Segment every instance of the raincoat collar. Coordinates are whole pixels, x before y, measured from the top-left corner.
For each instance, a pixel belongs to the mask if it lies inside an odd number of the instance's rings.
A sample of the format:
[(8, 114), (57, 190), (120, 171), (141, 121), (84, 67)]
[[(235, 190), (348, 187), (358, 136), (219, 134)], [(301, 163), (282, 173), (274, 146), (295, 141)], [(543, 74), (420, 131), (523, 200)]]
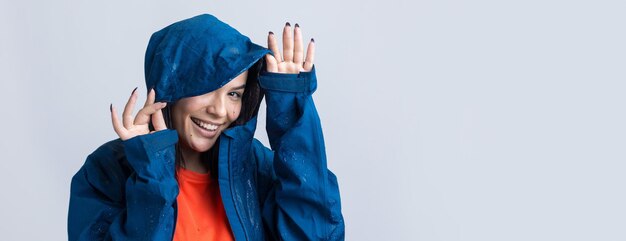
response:
[(222, 134), (222, 136), (228, 137), (232, 139), (239, 140), (250, 140), (254, 137), (254, 133), (256, 129), (257, 121), (257, 116), (254, 116), (248, 121), (244, 124), (243, 125), (235, 126), (225, 130)]

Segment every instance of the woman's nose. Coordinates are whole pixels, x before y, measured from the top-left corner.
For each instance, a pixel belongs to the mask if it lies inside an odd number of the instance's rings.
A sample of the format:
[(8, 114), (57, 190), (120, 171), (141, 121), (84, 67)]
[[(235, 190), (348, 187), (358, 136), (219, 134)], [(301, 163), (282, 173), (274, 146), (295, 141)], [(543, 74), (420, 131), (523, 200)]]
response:
[(221, 97), (217, 96), (216, 97), (211, 99), (209, 104), (206, 110), (208, 114), (214, 115), (217, 117), (221, 117), (226, 116), (227, 112), (225, 104), (226, 103)]

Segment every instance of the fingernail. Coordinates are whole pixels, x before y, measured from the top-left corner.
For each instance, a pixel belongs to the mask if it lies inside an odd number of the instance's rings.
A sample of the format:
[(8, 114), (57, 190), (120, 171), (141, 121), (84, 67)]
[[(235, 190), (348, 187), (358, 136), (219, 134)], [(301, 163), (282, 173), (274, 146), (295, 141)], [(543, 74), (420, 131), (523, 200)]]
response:
[(137, 89), (139, 87), (134, 88), (134, 89), (131, 93), (131, 95), (133, 95)]
[(286, 26), (290, 27), (292, 25), (288, 22), (286, 22)]
[(110, 112), (112, 112), (112, 102), (110, 105)]
[(273, 35), (274, 33), (271, 31), (269, 31), (269, 35)]
[(315, 42), (314, 38), (311, 38), (311, 42), (315, 43), (313, 42)]
[(295, 25), (295, 28), (299, 28), (299, 24), (297, 22)]

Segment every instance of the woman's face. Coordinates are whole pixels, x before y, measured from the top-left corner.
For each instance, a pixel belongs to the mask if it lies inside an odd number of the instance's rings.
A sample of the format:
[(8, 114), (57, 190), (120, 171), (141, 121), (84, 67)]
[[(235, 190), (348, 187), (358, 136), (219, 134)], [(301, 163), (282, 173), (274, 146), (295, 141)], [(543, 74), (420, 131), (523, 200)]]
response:
[(181, 145), (197, 152), (207, 152), (215, 143), (220, 134), (234, 121), (239, 117), (242, 104), (242, 97), (244, 92), (248, 71), (246, 71), (219, 89), (203, 95), (185, 98), (178, 101), (173, 105), (172, 112), (173, 126), (178, 132)]

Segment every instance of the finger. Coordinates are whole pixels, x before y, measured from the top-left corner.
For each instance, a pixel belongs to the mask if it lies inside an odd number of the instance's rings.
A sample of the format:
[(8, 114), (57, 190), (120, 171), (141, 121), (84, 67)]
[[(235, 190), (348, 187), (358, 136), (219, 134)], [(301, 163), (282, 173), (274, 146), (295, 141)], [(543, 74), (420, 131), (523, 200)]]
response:
[(166, 102), (157, 102), (159, 103), (154, 103), (141, 109), (137, 114), (135, 118), (134, 123), (136, 125), (146, 125), (150, 121), (151, 115), (155, 113), (159, 110), (160, 110), (166, 106)]
[(113, 128), (117, 135), (123, 140), (125, 140), (125, 136), (126, 130), (123, 126), (118, 117), (117, 114), (115, 107), (112, 106), (112, 104), (110, 105), (111, 117)]
[(265, 56), (266, 62), (266, 70), (269, 72), (274, 72), (274, 73), (278, 72), (278, 65), (277, 61), (272, 55), (268, 54)]
[(132, 92), (127, 103), (126, 104), (123, 113), (122, 112), (123, 126), (128, 130), (131, 126), (132, 128), (133, 120), (132, 113), (136, 102), (137, 96), (137, 92), (136, 94), (137, 86)]
[(305, 62), (303, 67), (304, 69), (304, 71), (308, 72), (312, 70), (314, 64), (315, 50), (315, 42), (313, 38), (311, 38), (311, 40), (308, 45), (307, 49), (307, 53)]
[(154, 104), (155, 98), (155, 90), (152, 88), (151, 88), (148, 94), (145, 104), (144, 103), (144, 108), (150, 105)]
[(164, 130), (167, 129), (167, 128), (163, 115), (162, 109), (158, 109), (151, 117), (152, 119), (152, 123), (156, 131)]
[(283, 57), (285, 62), (292, 62), (293, 60), (293, 38), (291, 28), (291, 26), (289, 22), (287, 22), (283, 30)]
[(294, 51), (293, 62), (297, 64), (297, 66), (302, 66), (302, 62), (304, 61), (303, 55), (304, 57), (303, 48), (303, 43), (301, 30), (298, 23), (295, 24), (294, 33)]
[(276, 62), (282, 62), (282, 57), (280, 52), (278, 46), (274, 33), (270, 31), (268, 37), (268, 47), (273, 53), (273, 57), (275, 58)]

